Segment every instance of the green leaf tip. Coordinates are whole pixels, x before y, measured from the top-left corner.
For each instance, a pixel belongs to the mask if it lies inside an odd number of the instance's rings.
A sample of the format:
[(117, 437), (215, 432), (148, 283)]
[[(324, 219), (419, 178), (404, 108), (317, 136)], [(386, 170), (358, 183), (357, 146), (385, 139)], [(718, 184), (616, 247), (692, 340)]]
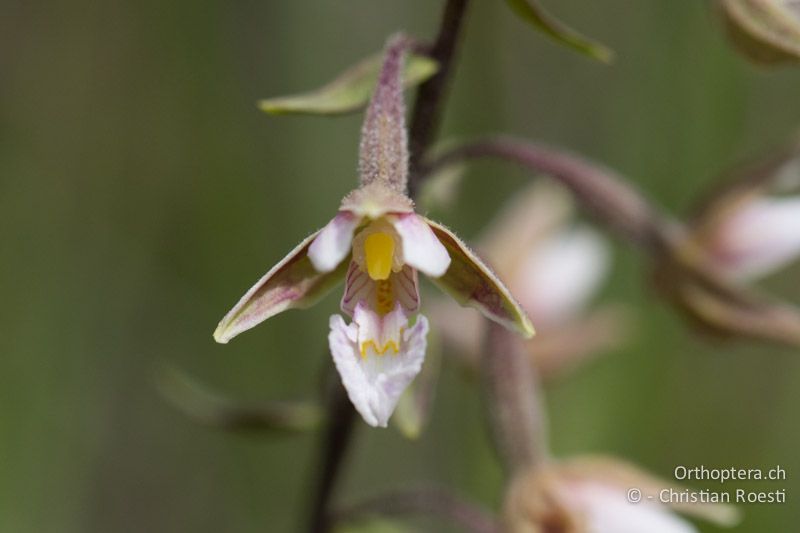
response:
[[(382, 61), (382, 54), (376, 54), (365, 59), (347, 69), (332, 81), (318, 89), (301, 94), (265, 99), (258, 102), (258, 107), (264, 112), (275, 115), (289, 114), (338, 115), (354, 112), (366, 106), (376, 84)], [(427, 80), (438, 71), (438, 63), (426, 56), (410, 53), (403, 72), (403, 84), (405, 88), (413, 87)]]
[(313, 402), (291, 401), (273, 401), (256, 404), (245, 404), (235, 401), (212, 390), (180, 369), (166, 363), (161, 363), (154, 370), (155, 384), (161, 396), (178, 411), (196, 422), (208, 426), (231, 431), (253, 431), (280, 434), (300, 433), (317, 429), (323, 420), (323, 412), (319, 405)]
[(544, 33), (560, 44), (567, 46), (578, 52), (604, 63), (611, 63), (614, 58), (614, 52), (609, 48), (584, 36), (556, 19), (538, 4), (537, 0), (506, 0), (507, 4), (514, 13), (535, 28)]

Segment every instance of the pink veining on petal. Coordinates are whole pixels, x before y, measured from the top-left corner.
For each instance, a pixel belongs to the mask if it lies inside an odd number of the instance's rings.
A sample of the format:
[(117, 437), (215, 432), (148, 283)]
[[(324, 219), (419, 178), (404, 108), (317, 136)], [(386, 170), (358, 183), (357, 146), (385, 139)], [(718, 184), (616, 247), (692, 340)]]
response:
[(350, 251), (353, 234), (360, 221), (360, 217), (348, 211), (339, 211), (337, 215), (324, 227), (308, 249), (308, 256), (316, 270), (320, 272), (329, 272), (335, 269), (347, 255)]
[(446, 248), (439, 240), (424, 219), (412, 213), (391, 217), (392, 224), (400, 237), (402, 242), (402, 254), (403, 262), (432, 277), (440, 277), (447, 271), (451, 260)]
[(355, 261), (351, 261), (349, 267), (346, 277), (345, 290), (340, 305), (342, 311), (353, 317), (356, 305), (359, 301), (369, 301), (374, 298), (374, 283), (365, 272), (363, 272)]
[(417, 271), (406, 264), (401, 271), (391, 276), (390, 279), (393, 285), (394, 296), (403, 306), (408, 313), (416, 312), (419, 308), (420, 302)]
[[(346, 277), (344, 293), (340, 305), (342, 311), (352, 317), (358, 302), (365, 302), (373, 308), (376, 308), (377, 288), (376, 283), (364, 272), (360, 268), (355, 261), (351, 261)], [(389, 280), (392, 284), (394, 298), (399, 302), (407, 313), (412, 313), (418, 311), (420, 301), (418, 287), (418, 280), (416, 270), (406, 265), (401, 271), (390, 275)]]

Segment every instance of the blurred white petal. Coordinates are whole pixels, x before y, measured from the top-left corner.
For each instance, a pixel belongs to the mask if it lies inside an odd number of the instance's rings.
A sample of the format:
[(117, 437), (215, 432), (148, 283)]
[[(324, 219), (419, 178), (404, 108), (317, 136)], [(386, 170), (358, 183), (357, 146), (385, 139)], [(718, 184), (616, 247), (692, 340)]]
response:
[(580, 507), (581, 514), (585, 517), (586, 533), (693, 533), (698, 530), (688, 522), (672, 512), (660, 503), (652, 503), (646, 500), (638, 503), (630, 503), (627, 498), (626, 490), (596, 483), (584, 483), (575, 484), (569, 487), (569, 493), (564, 496), (571, 498), (575, 505)]
[(482, 348), (483, 337), (485, 333), (485, 321), (480, 312), (473, 308), (456, 305), (449, 299), (438, 298), (434, 300), (428, 299), (426, 304), (433, 327), (433, 331), (443, 339), (448, 348), (448, 352), (468, 362), (473, 363), (477, 362)]
[(556, 233), (544, 240), (524, 260), (513, 281), (514, 294), (518, 297), (534, 323), (540, 328), (556, 325), (572, 318), (587, 305), (590, 299), (606, 276), (609, 269), (610, 255), (606, 242), (599, 234), (587, 228), (577, 228)]
[(562, 187), (549, 181), (539, 180), (512, 197), (484, 232), (477, 243), (477, 247), (493, 265), (501, 276), (507, 276), (509, 282), (515, 271), (531, 249), (539, 242), (568, 222), (573, 213), (573, 204), (570, 194)]
[(800, 255), (800, 197), (789, 197), (785, 198), (759, 198), (742, 205), (724, 221), (720, 224), (713, 248), (713, 252), (721, 267), (737, 279), (746, 280), (763, 277), (779, 269)]

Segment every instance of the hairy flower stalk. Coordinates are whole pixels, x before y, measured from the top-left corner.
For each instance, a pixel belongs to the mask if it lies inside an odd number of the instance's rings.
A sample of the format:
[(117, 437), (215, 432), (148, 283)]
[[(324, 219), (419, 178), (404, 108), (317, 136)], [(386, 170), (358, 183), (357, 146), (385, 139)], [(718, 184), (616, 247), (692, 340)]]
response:
[(256, 283), (221, 321), (213, 337), (221, 343), (286, 309), (306, 307), (313, 304), (344, 277), (345, 288), (340, 307), (350, 321), (337, 314), (330, 318), (329, 348), (351, 402), (369, 425), (385, 427), (402, 393), (421, 369), (426, 349), (427, 319), (420, 314), (412, 326), (411, 319), (419, 309), (418, 271), (430, 277), (435, 284), (464, 305), (475, 307), (488, 318), (528, 337), (534, 333), (528, 317), (497, 278), (450, 230), (415, 213), (412, 200), (407, 196), (408, 156), (401, 74), (409, 39), (399, 34), (388, 41), (381, 73), (365, 117), (360, 148), (360, 187), (345, 196), (335, 217), (323, 229), (311, 235)]

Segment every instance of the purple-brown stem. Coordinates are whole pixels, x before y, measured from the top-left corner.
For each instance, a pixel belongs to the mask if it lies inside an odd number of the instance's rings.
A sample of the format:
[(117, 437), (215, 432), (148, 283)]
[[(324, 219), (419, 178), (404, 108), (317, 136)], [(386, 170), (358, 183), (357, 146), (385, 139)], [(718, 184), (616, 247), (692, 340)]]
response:
[(411, 115), (409, 145), (410, 153), (409, 166), (408, 193), (411, 198), (415, 197), (424, 178), (423, 162), (426, 154), (437, 134), (443, 110), (446, 93), (451, 78), (452, 70), (469, 0), (447, 0), (442, 17), (439, 33), (428, 55), (438, 63), (439, 68), (436, 74), (420, 86)]
[(337, 515), (337, 520), (345, 521), (376, 514), (394, 516), (405, 516), (412, 514), (434, 515), (446, 519), (449, 525), (459, 526), (460, 530), (476, 533), (500, 533), (501, 529), (495, 518), (485, 510), (476, 505), (461, 498), (443, 489), (427, 487), (398, 491), (376, 496), (352, 506), (343, 509)]
[(431, 173), (437, 169), (459, 161), (482, 158), (497, 158), (515, 163), (530, 171), (550, 175), (568, 188), (580, 202), (599, 222), (632, 241), (647, 248), (658, 250), (665, 248), (673, 237), (673, 232), (679, 228), (651, 206), (643, 196), (613, 171), (562, 150), (528, 141), (505, 137), (490, 137), (458, 146), (426, 165), (426, 172)]
[(538, 379), (530, 362), (525, 341), (496, 323), (488, 322), (488, 331), (481, 363), (481, 374), (483, 378), (491, 429), (495, 446), (505, 469), (510, 474), (538, 466), (547, 456), (547, 443), (546, 417), (540, 395)]
[(343, 386), (337, 378), (330, 376), (327, 391), (327, 422), (321, 439), (319, 463), (315, 471), (317, 473), (307, 532), (312, 533), (325, 533), (330, 530), (332, 525), (329, 515), (330, 499), (335, 488), (335, 484), (343, 465), (347, 450), (352, 439), (356, 420), (356, 414)]
[[(528, 141), (506, 137), (493, 137), (461, 145), (426, 163), (425, 172), (431, 174), (442, 167), (469, 159), (495, 158), (515, 163), (534, 174), (546, 174), (570, 189), (583, 208), (601, 224), (620, 237), (639, 246), (654, 258), (656, 286), (666, 298), (697, 326), (707, 332), (724, 337), (733, 336), (777, 343), (795, 347), (800, 346), (800, 311), (794, 306), (766, 297), (750, 287), (731, 281), (692, 239), (693, 228), (663, 214), (640, 193), (617, 173), (568, 152)], [(774, 165), (769, 162), (756, 179), (763, 181), (765, 172)]]

